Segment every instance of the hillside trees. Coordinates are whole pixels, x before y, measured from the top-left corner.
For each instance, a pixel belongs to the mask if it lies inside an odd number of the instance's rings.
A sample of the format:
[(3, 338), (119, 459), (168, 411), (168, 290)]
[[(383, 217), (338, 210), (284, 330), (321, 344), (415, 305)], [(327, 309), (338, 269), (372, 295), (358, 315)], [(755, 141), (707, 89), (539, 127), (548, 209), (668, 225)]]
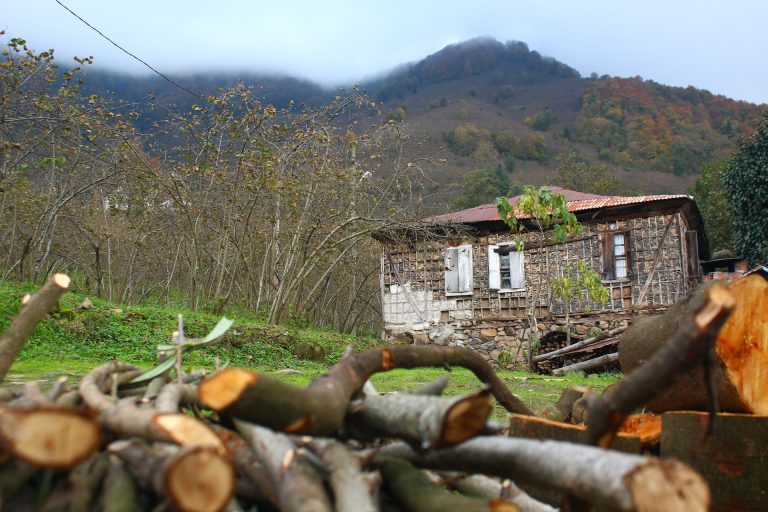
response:
[(723, 174), (726, 168), (726, 160), (716, 160), (704, 166), (692, 192), (703, 218), (710, 245), (714, 251), (733, 249), (732, 232), (733, 218), (728, 196), (723, 184)]
[[(345, 330), (374, 325), (378, 320), (376, 274), (379, 253), (369, 234), (413, 218), (420, 173), (419, 161), (405, 159), (401, 148), (408, 136), (395, 122), (381, 123), (374, 103), (356, 90), (341, 95), (327, 107), (279, 110), (260, 103), (242, 83), (198, 101), (187, 114), (164, 105), (130, 104), (80, 94), (81, 72), (57, 70), (51, 52), (35, 53), (19, 40), (11, 40), (0, 68), (0, 116), (0, 247), (4, 256), (0, 268), (5, 277), (41, 281), (58, 270), (72, 274), (76, 288), (126, 302), (154, 300), (220, 309), (229, 301), (240, 302), (275, 322), (299, 318)], [(149, 111), (165, 114), (147, 130), (139, 133), (132, 121)]]
[(584, 161), (575, 151), (564, 155), (559, 155), (555, 158), (558, 163), (556, 181), (558, 185), (568, 189), (604, 195), (618, 194), (620, 187), (620, 181), (609, 172), (606, 165), (594, 165)]
[(722, 175), (722, 181), (727, 191), (733, 220), (733, 242), (737, 253), (745, 258), (751, 265), (762, 264), (768, 261), (768, 207), (768, 113), (766, 113), (754, 133), (740, 142), (739, 149), (727, 165)]

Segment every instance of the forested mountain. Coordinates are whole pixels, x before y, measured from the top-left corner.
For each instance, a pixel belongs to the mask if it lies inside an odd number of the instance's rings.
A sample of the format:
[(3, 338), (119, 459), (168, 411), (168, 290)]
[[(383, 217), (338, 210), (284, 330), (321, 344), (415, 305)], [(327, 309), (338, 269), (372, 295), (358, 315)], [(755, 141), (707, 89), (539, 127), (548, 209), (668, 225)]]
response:
[[(665, 86), (642, 78), (582, 77), (572, 67), (531, 50), (522, 42), (502, 43), (485, 37), (449, 46), (420, 61), (403, 65), (380, 77), (361, 84), (361, 88), (382, 102), (390, 117), (405, 123), (416, 142), (411, 148), (411, 157), (440, 161), (432, 179), (444, 189), (437, 197), (449, 199), (464, 176), (483, 167), (505, 175), (514, 182), (539, 184), (553, 180), (558, 163), (556, 156), (576, 153), (583, 162), (605, 166), (605, 171), (618, 179), (624, 192), (685, 192), (691, 187), (700, 168), (711, 160), (731, 154), (740, 136), (750, 133), (758, 123), (764, 107), (715, 95), (705, 90)], [(287, 77), (232, 73), (173, 77), (185, 87), (204, 96), (240, 80), (253, 88), (255, 96), (278, 107), (324, 104), (337, 93), (309, 81)], [(91, 71), (85, 85), (87, 91), (140, 103), (148, 99), (188, 109), (199, 100), (158, 77), (138, 77)], [(164, 112), (145, 110), (137, 121), (139, 127), (151, 125)]]

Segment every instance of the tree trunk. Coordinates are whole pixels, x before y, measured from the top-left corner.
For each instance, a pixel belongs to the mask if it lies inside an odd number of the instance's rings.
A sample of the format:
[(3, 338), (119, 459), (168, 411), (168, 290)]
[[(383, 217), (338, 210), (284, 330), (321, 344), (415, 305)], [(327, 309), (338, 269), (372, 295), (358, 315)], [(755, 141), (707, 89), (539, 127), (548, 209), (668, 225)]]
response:
[(617, 353), (611, 353), (583, 361), (552, 370), (552, 375), (562, 375), (570, 371), (585, 371), (601, 367), (616, 361), (620, 358)]
[[(728, 287), (736, 300), (736, 307), (716, 338), (714, 376), (720, 410), (728, 412), (741, 412), (768, 415), (768, 312), (768, 281), (759, 275), (752, 275), (732, 282)], [(644, 318), (628, 329), (621, 337), (619, 348), (619, 362), (624, 373), (629, 373), (651, 357), (677, 329), (682, 318), (689, 313), (690, 298), (675, 305), (662, 315)], [(704, 374), (701, 368), (696, 368), (680, 376), (674, 385), (646, 404), (649, 410), (658, 413), (673, 410), (707, 410), (707, 396)]]

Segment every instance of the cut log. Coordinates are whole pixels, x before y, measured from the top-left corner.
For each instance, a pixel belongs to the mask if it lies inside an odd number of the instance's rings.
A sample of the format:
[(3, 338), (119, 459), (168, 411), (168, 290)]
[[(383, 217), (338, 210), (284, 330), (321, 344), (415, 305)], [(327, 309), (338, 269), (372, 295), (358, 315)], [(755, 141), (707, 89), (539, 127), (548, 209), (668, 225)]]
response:
[(590, 388), (582, 386), (574, 386), (572, 387), (568, 387), (563, 390), (559, 399), (555, 406), (560, 416), (561, 421), (570, 422), (574, 416), (574, 406), (586, 393), (590, 393), (592, 392)]
[[(756, 274), (736, 280), (727, 286), (736, 301), (736, 307), (718, 335), (715, 346), (716, 360), (714, 375), (720, 410), (728, 412), (740, 412), (768, 415), (768, 280)], [(690, 299), (677, 304), (662, 315), (641, 319), (623, 334), (619, 346), (619, 362), (624, 373), (629, 373), (651, 357), (676, 330), (681, 320), (688, 311)], [(646, 404), (647, 409), (656, 413), (673, 410), (706, 410), (707, 402), (705, 380), (702, 369), (697, 368), (680, 376), (674, 385)]]
[(6, 407), (0, 407), (0, 438), (4, 446), (17, 457), (36, 467), (50, 469), (69, 469), (85, 460), (97, 451), (101, 440), (101, 428), (88, 414), (73, 409), (57, 408), (40, 408), (32, 410), (16, 410)]
[(0, 382), (2, 382), (15, 359), (36, 326), (50, 311), (64, 292), (69, 288), (70, 278), (64, 274), (57, 273), (53, 275), (35, 295), (25, 297), (21, 311), (13, 320), (0, 340)]
[(411, 394), (418, 395), (441, 396), (449, 383), (449, 375), (445, 375), (437, 379), (427, 383), (409, 392)]
[(178, 510), (186, 512), (218, 512), (223, 509), (233, 495), (235, 483), (235, 474), (228, 460), (217, 452), (208, 448), (201, 447), (181, 448), (169, 448), (167, 454), (160, 454), (143, 443), (120, 441), (110, 444), (109, 452), (118, 456), (126, 465), (133, 477), (142, 487), (155, 493), (158, 497), (170, 500)]
[(713, 510), (719, 512), (741, 512), (761, 510), (768, 510), (768, 447), (765, 442), (768, 437), (768, 417), (751, 415), (722, 413), (717, 416), (714, 431), (707, 437), (708, 415), (701, 412), (669, 412), (662, 415), (663, 429), (661, 439), (661, 455), (677, 458), (695, 468), (708, 482), (712, 490)]
[(329, 435), (337, 432), (343, 422), (351, 397), (362, 388), (366, 380), (375, 373), (397, 368), (440, 367), (460, 366), (471, 370), (482, 382), (486, 383), (501, 405), (513, 413), (532, 414), (529, 408), (509, 390), (482, 356), (467, 348), (418, 345), (373, 349), (351, 355), (304, 388), (298, 388), (250, 371), (236, 368), (228, 368), (205, 380), (199, 386), (199, 396), (201, 403), (224, 414), (285, 432), (313, 435)]
[(606, 354), (590, 359), (552, 370), (552, 375), (562, 375), (570, 371), (585, 371), (601, 367), (616, 361), (620, 358), (617, 353), (609, 353), (611, 354)]
[(483, 432), (492, 407), (489, 391), (485, 389), (475, 394), (448, 398), (421, 395), (399, 394), (373, 396), (351, 403), (345, 426), (349, 435), (369, 440), (379, 437), (401, 438), (422, 449), (432, 449), (454, 445)]
[(392, 457), (379, 457), (374, 461), (382, 474), (383, 481), (390, 496), (405, 510), (409, 512), (436, 512), (451, 511), (474, 512), (520, 512), (519, 508), (511, 502), (500, 498), (485, 498), (464, 496), (447, 490), (431, 481), (423, 472), (404, 460)]
[(545, 487), (550, 487), (562, 493), (571, 494), (598, 506), (614, 510), (627, 510), (668, 512), (672, 510), (707, 511), (711, 502), (707, 483), (690, 467), (673, 459), (661, 459), (628, 454), (582, 445), (552, 441), (537, 441), (517, 438), (477, 437), (454, 447), (420, 454), (404, 443), (398, 443), (381, 448), (379, 454), (403, 458), (422, 468), (488, 474)]

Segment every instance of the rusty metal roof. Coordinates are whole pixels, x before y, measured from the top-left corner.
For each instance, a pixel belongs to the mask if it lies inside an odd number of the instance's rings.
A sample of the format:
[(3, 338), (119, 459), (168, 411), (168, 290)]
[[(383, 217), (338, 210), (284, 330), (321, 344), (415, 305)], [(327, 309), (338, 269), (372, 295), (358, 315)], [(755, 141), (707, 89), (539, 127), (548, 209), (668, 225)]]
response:
[[(603, 196), (575, 191), (555, 186), (549, 186), (551, 191), (565, 196), (569, 211), (574, 212), (618, 206), (654, 202), (682, 198), (693, 199), (685, 194), (665, 195), (631, 196)], [(495, 204), (487, 204), (459, 211), (430, 217), (423, 219), (424, 222), (433, 223), (463, 223), (468, 224), (491, 221), (501, 221)], [(521, 196), (516, 196), (509, 199), (512, 205), (516, 205)], [(516, 210), (515, 214), (517, 218), (526, 218), (522, 213)]]

